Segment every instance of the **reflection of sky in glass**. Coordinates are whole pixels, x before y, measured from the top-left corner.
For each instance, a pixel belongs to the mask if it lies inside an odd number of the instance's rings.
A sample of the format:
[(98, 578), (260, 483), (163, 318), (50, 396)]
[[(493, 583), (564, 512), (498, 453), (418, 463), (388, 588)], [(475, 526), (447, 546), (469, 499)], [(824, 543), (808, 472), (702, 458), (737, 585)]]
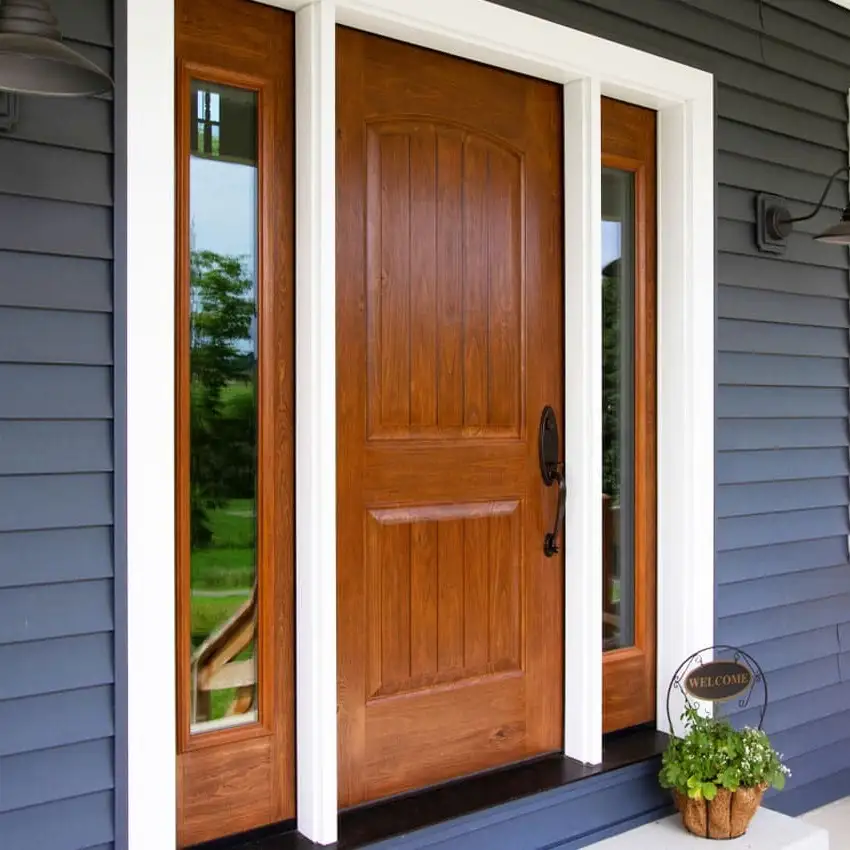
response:
[[(257, 167), (226, 161), (219, 161), (193, 156), (190, 160), (190, 188), (191, 200), (192, 250), (207, 250), (226, 255), (233, 255), (242, 259), (251, 279), (256, 278), (257, 206)], [(251, 338), (255, 337), (255, 319), (252, 323)], [(253, 344), (247, 344), (245, 349), (253, 349)]]
[(621, 256), (622, 247), (621, 244), (621, 222), (617, 221), (602, 221), (602, 267), (604, 268), (607, 264)]

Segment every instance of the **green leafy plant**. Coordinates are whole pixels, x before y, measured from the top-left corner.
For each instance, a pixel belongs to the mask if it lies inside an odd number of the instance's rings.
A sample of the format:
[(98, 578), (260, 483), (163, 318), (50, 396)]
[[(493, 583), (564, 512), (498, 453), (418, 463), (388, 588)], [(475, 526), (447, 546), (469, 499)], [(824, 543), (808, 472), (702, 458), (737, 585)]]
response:
[(713, 800), (719, 787), (733, 792), (741, 788), (772, 786), (781, 790), (791, 772), (782, 762), (782, 757), (771, 745), (764, 731), (747, 727), (740, 730), (734, 728), (727, 720), (701, 715), (695, 706), (688, 706), (682, 716), (688, 730), (684, 738), (671, 737), (668, 747), (663, 757), (659, 781), (663, 787), (672, 789), (693, 799)]

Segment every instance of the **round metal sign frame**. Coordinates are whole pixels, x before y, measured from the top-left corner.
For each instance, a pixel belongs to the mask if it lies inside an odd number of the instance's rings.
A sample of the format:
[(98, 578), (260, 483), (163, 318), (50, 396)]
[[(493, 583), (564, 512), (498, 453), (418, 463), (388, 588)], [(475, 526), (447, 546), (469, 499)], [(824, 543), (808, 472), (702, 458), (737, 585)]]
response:
[[(738, 647), (722, 644), (718, 644), (704, 648), (688, 656), (678, 667), (668, 686), (666, 705), (667, 717), (671, 735), (674, 728), (670, 709), (671, 697), (674, 691), (680, 692), (687, 706), (694, 707), (694, 700), (717, 702), (726, 702), (738, 698), (738, 708), (743, 709), (749, 708), (756, 685), (761, 685), (763, 692), (763, 700), (760, 711), (758, 729), (762, 729), (768, 703), (768, 691), (766, 678), (760, 665), (749, 653)], [(745, 668), (749, 673), (749, 682), (735, 692), (715, 697), (701, 697), (689, 690), (686, 677), (701, 668), (724, 664)], [(709, 660), (704, 660), (704, 656), (708, 656)], [(732, 657), (723, 658), (724, 654)], [(719, 652), (721, 658), (716, 657)]]

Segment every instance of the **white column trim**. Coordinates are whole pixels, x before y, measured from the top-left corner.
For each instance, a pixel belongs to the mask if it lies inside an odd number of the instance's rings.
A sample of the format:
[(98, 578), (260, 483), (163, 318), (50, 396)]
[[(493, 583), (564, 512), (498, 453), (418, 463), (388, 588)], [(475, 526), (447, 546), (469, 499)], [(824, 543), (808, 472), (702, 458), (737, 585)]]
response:
[(337, 833), (336, 481), (336, 287), (335, 268), (336, 234), (336, 195), (335, 10), (333, 0), (322, 0), (296, 12), (296, 408), (296, 713), (297, 807), (299, 831), (320, 845), (336, 842)]
[(564, 533), (566, 631), (564, 681), (564, 754), (586, 763), (595, 764), (602, 759), (602, 515), (601, 508), (602, 452), (601, 401), (602, 382), (601, 213), (601, 107), (599, 80), (585, 77), (564, 86), (564, 138), (565, 226), (565, 413), (564, 432), (567, 497)]
[(175, 578), (174, 507), (174, 276), (175, 262), (174, 39), (174, 0), (127, 0), (127, 90), (120, 102), (126, 106), (127, 149), (126, 224), (126, 300), (127, 606), (127, 656), (115, 659), (116, 665), (127, 664), (127, 787), (128, 843), (131, 850), (174, 847), (176, 831), (176, 710), (174, 596)]

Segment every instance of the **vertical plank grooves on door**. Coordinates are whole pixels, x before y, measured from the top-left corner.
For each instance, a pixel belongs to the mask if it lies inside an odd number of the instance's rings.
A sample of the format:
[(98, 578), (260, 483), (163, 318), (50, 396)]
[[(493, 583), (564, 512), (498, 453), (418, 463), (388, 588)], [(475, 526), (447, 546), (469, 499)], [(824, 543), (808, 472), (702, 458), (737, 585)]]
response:
[(410, 294), (409, 307), (411, 379), (409, 387), (411, 427), (432, 429), (437, 426), (437, 363), (436, 330), (437, 326), (436, 271), (436, 190), (435, 182), (436, 158), (435, 132), (433, 127), (423, 126), (411, 134), (410, 179), (411, 192), (410, 215)]
[(410, 561), (411, 523), (388, 523), (381, 527), (382, 589), (382, 686), (386, 690), (393, 685), (406, 682), (410, 677)]
[(410, 184), (409, 180), (410, 136), (401, 134), (383, 134), (381, 138), (381, 325), (381, 425), (406, 428), (410, 425), (410, 276)]
[(438, 361), (439, 378), (437, 387), (439, 416), (437, 425), (441, 428), (460, 428), (463, 424), (463, 365), (462, 340), (463, 270), (461, 228), (463, 216), (462, 169), (462, 140), (459, 134), (440, 131), (437, 136), (437, 266), (437, 302), (439, 338)]
[(487, 160), (488, 148), (482, 140), (469, 136), (467, 140), (464, 158), (464, 303), (464, 427), (473, 433), (483, 431), (486, 425), (487, 387), (487, 295), (485, 291), (487, 284), (487, 213), (486, 208)]
[(489, 653), (488, 647), (489, 617), (488, 592), (488, 519), (487, 515), (464, 520), (464, 548), (463, 552), (464, 568), (464, 664), (466, 668), (476, 668), (486, 665)]
[(367, 697), (377, 694), (382, 687), (383, 663), (383, 566), (384, 560), (382, 555), (384, 526), (378, 523), (374, 517), (369, 515), (366, 521), (365, 560), (365, 606), (367, 617), (366, 627), (367, 637), (366, 675), (367, 683)]
[(466, 359), (467, 331), (467, 315), (466, 304), (468, 284), (466, 223), (468, 214), (467, 191), (467, 170), (468, 160), (467, 155), (468, 137), (464, 133), (461, 150), (461, 214), (459, 222), (462, 235), (460, 242), (461, 255), (460, 260), (460, 275), (461, 285), (460, 294), (461, 328), (459, 369), (461, 382), (461, 426), (465, 428), (467, 424), (466, 401), (467, 382), (468, 374)]
[(463, 644), (464, 579), (463, 570), (463, 519), (439, 522), (437, 527), (438, 535), (438, 668), (440, 672), (462, 668), (464, 655)]
[(491, 382), (492, 370), (491, 366), (492, 352), (492, 321), (491, 304), (492, 282), (492, 213), (494, 202), (491, 175), (491, 153), (488, 149), (486, 158), (487, 167), (484, 209), (486, 233), (486, 339), (485, 352), (486, 400), (484, 424), (489, 424), (491, 420)]
[(488, 427), (502, 432), (507, 431), (518, 437), (521, 432), (521, 405), (520, 400), (522, 344), (522, 290), (521, 247), (517, 224), (522, 220), (521, 203), (522, 164), (515, 153), (492, 148), (489, 154), (490, 170), (487, 205), (489, 228), (488, 255), (490, 272), (489, 281), (488, 321), (490, 332), (488, 349), (489, 379)]
[(519, 587), (520, 577), (520, 556), (517, 547), (519, 543), (519, 506), (515, 511), (509, 514), (499, 514), (491, 517), (490, 543), (491, 547), (490, 557), (491, 567), (490, 583), (491, 593), (490, 608), (490, 652), (489, 661), (493, 663), (509, 661), (517, 665), (519, 660), (520, 624)]
[(411, 673), (413, 677), (435, 674), (438, 668), (438, 648), (437, 643), (438, 607), (437, 548), (436, 542), (437, 523), (433, 521), (413, 523), (411, 549)]

